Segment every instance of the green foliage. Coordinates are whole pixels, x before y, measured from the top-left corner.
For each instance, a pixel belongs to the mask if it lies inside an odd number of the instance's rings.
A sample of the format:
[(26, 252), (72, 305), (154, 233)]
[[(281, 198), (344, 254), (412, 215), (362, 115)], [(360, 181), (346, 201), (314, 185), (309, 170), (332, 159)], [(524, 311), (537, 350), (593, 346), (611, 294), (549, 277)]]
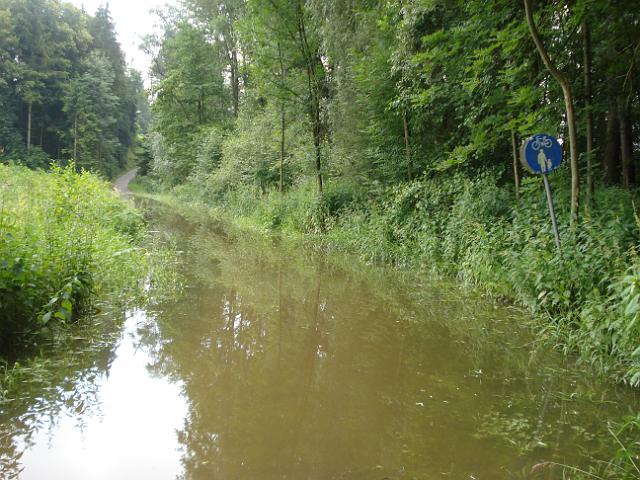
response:
[[(264, 230), (310, 235), (327, 247), (357, 251), (365, 260), (415, 266), (448, 275), (529, 307), (541, 320), (541, 330), (556, 339), (566, 351), (580, 351), (580, 358), (634, 385), (640, 385), (639, 329), (637, 325), (639, 260), (636, 253), (639, 231), (634, 212), (633, 149), (637, 150), (640, 97), (633, 80), (638, 77), (639, 10), (608, 1), (579, 0), (570, 8), (559, 2), (535, 1), (536, 23), (551, 59), (573, 87), (581, 147), (585, 142), (587, 112), (593, 117), (592, 169), (599, 161), (607, 166), (606, 180), (584, 199), (579, 226), (568, 229), (570, 172), (566, 165), (552, 176), (563, 250), (556, 252), (540, 178), (523, 178), (517, 164), (515, 174), (521, 182), (518, 201), (512, 187), (512, 148), (518, 149), (518, 139), (540, 130), (559, 136), (567, 150), (564, 95), (535, 50), (521, 3), (502, 0), (349, 1), (286, 1), (188, 0), (182, 10), (165, 12), (163, 34), (147, 43), (154, 54), (155, 100), (150, 184), (173, 187), (179, 197), (210, 206), (220, 214)], [(592, 56), (592, 70), (584, 72), (584, 55)], [(625, 191), (612, 186), (627, 178)], [(592, 86), (587, 107), (586, 78)], [(587, 26), (591, 32), (591, 47), (587, 47)]]
[(74, 165), (63, 168), (53, 166), (51, 173), (33, 172), (22, 167), (0, 166), (0, 351), (3, 355), (25, 342), (30, 343), (34, 334), (55, 324), (72, 322), (88, 311), (95, 297), (113, 292), (121, 294), (123, 298), (140, 291), (138, 283), (144, 276), (146, 262), (142, 250), (134, 245), (142, 233), (142, 217), (116, 197), (108, 185), (89, 173), (74, 174)]
[(0, 162), (24, 164), (32, 168), (46, 168), (51, 159), (67, 159), (75, 156), (76, 164), (109, 176), (120, 170), (127, 160), (127, 153), (136, 138), (136, 120), (138, 105), (141, 100), (142, 82), (139, 74), (127, 72), (123, 54), (117, 41), (114, 26), (107, 7), (101, 7), (93, 17), (69, 4), (50, 0), (0, 0), (0, 106)]
[[(152, 73), (158, 79), (154, 87), (155, 100), (153, 104), (153, 127), (156, 137), (153, 141), (154, 158), (157, 160), (152, 171), (167, 183), (174, 185), (186, 180), (195, 170), (199, 147), (203, 140), (210, 140), (210, 135), (207, 131), (207, 126), (214, 124), (222, 131), (227, 118), (229, 102), (225, 96), (227, 91), (223, 77), (224, 67), (220, 58), (219, 46), (211, 44), (206, 32), (198, 28), (185, 19), (179, 16), (169, 20), (155, 63), (156, 67)], [(148, 42), (158, 41), (149, 38)]]
[[(235, 132), (215, 168), (221, 172), (213, 188), (221, 191), (229, 185), (256, 185), (264, 191), (279, 183), (279, 161), (297, 167), (283, 173), (283, 184), (292, 185), (316, 177), (357, 184), (393, 186), (425, 174), (462, 171), (470, 177), (488, 171), (500, 171), (504, 183), (503, 167), (511, 161), (511, 134), (524, 137), (536, 131), (546, 131), (566, 139), (563, 94), (536, 54), (521, 4), (504, 1), (438, 1), (410, 2), (279, 0), (271, 2), (224, 0), (209, 2), (189, 0), (184, 9), (164, 12), (164, 34), (148, 41), (149, 51), (153, 53), (156, 93), (154, 129), (160, 136), (165, 154), (157, 156), (156, 176), (167, 185), (182, 183), (191, 177), (208, 128)], [(633, 124), (640, 98), (631, 86), (638, 69), (634, 51), (640, 34), (637, 9), (623, 9), (609, 1), (580, 1), (571, 9), (551, 1), (537, 2), (538, 25), (553, 60), (574, 85), (576, 99), (580, 97), (584, 83), (582, 37), (587, 23), (593, 26), (592, 113), (595, 119), (594, 144), (601, 146), (613, 142), (601, 124), (612, 115), (611, 106), (620, 102)], [(310, 148), (298, 153), (295, 144), (304, 125)], [(580, 123), (587, 109), (577, 101)], [(624, 38), (608, 35), (608, 28), (624, 34)], [(637, 138), (635, 126), (630, 137)]]
[(112, 86), (115, 80), (115, 74), (108, 60), (104, 54), (93, 52), (83, 64), (84, 72), (66, 86), (65, 104), (64, 111), (68, 113), (73, 120), (74, 147), (71, 153), (76, 155), (75, 159), (78, 165), (88, 170), (100, 171), (110, 177), (118, 167), (118, 156), (117, 151), (121, 145), (118, 140), (115, 128), (118, 120), (119, 100), (117, 96), (112, 93)]

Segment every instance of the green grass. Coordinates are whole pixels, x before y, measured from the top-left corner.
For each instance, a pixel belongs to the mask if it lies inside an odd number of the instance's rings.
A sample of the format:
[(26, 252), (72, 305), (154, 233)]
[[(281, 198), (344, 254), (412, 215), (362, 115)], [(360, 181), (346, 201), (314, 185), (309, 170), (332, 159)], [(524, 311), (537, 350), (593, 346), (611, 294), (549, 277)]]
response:
[(36, 344), (40, 334), (59, 325), (69, 324), (90, 311), (96, 298), (117, 293), (120, 298), (138, 294), (146, 274), (147, 259), (143, 250), (138, 245), (144, 234), (144, 223), (140, 214), (121, 200), (112, 190), (110, 185), (90, 173), (75, 173), (73, 165), (65, 168), (52, 167), (51, 172), (33, 171), (23, 167), (0, 165), (0, 356), (10, 358), (26, 346)]

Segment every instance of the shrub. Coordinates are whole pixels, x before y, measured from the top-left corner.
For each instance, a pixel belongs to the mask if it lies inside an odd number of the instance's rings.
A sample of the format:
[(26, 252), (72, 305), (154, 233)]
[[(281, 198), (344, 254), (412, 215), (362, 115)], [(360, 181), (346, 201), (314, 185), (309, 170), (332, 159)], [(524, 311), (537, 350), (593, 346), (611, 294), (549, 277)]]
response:
[(88, 173), (75, 173), (73, 164), (63, 169), (53, 165), (50, 173), (31, 171), (24, 167), (0, 165), (0, 352), (6, 353), (42, 329), (54, 323), (68, 323), (87, 311), (95, 295), (113, 292), (125, 293), (136, 291), (138, 278), (145, 275), (139, 270), (144, 264), (144, 254), (135, 245), (135, 240), (141, 235), (143, 222), (140, 215), (121, 201), (107, 183)]

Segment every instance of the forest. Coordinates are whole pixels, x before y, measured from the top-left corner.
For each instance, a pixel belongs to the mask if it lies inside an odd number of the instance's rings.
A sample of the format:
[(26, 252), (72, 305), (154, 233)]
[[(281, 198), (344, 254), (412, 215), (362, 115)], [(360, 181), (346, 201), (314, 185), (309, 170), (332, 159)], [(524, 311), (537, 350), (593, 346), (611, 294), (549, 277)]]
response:
[[(218, 194), (241, 183), (258, 187), (261, 191), (288, 190), (313, 177), (319, 194), (332, 184), (346, 184), (359, 190), (394, 186), (422, 178), (457, 173), (473, 176), (488, 170), (503, 184), (514, 174), (516, 191), (521, 173), (511, 169), (512, 148), (533, 131), (548, 131), (566, 140), (573, 215), (578, 218), (580, 199), (586, 212), (595, 188), (607, 184), (630, 189), (635, 183), (633, 153), (637, 99), (638, 11), (624, 2), (590, 1), (564, 2), (450, 1), (387, 2), (359, 1), (192, 1), (162, 13), (163, 33), (149, 37), (143, 46), (153, 58), (152, 73), (154, 176), (171, 186), (211, 174), (211, 193)], [(535, 50), (534, 32), (543, 56)]]
[[(141, 167), (140, 186), (212, 209), (215, 214), (257, 230), (304, 237), (325, 248), (355, 252), (367, 261), (409, 266), (454, 278), (531, 309), (541, 319), (540, 330), (566, 351), (578, 351), (583, 360), (630, 384), (640, 384), (640, 310), (637, 197), (638, 184), (640, 8), (627, 2), (595, 0), (558, 1), (479, 1), (427, 0), (416, 1), (186, 0), (159, 13), (162, 30), (146, 38), (143, 47), (152, 59), (150, 99), (153, 118)], [(526, 173), (519, 157), (522, 142), (533, 133), (555, 134), (562, 142), (565, 163), (550, 178), (559, 219), (562, 253), (556, 253), (540, 177)]]
[[(145, 392), (168, 405), (149, 425), (166, 427), (172, 453), (183, 452), (175, 478), (258, 477), (268, 468), (275, 478), (382, 478), (455, 478), (640, 478), (638, 393), (640, 371), (640, 3), (620, 0), (177, 0), (153, 9), (154, 31), (140, 32), (140, 51), (151, 63), (147, 73), (128, 67), (108, 2), (92, 13), (60, 0), (0, 0), (0, 476), (18, 477), (28, 457), (48, 414), (50, 451), (61, 411), (88, 429), (104, 384), (126, 405), (136, 405), (136, 386), (168, 381), (179, 395)], [(535, 133), (556, 136), (562, 148), (562, 165), (548, 175), (560, 234), (556, 245), (542, 178), (525, 167), (523, 147)], [(109, 380), (136, 368), (143, 376), (114, 387)], [(155, 438), (134, 440), (162, 459)], [(178, 427), (168, 424), (170, 408), (185, 408)], [(441, 445), (443, 437), (465, 446), (450, 456)], [(144, 465), (115, 462), (129, 474)]]
[(0, 160), (22, 164), (32, 168), (47, 168), (51, 159), (75, 159), (76, 166), (110, 177), (126, 165), (129, 149), (136, 141), (137, 111), (144, 111), (147, 104), (140, 73), (127, 68), (107, 6), (100, 8), (94, 16), (63, 2), (44, 0), (33, 1), (1, 0), (0, 5), (0, 155)]

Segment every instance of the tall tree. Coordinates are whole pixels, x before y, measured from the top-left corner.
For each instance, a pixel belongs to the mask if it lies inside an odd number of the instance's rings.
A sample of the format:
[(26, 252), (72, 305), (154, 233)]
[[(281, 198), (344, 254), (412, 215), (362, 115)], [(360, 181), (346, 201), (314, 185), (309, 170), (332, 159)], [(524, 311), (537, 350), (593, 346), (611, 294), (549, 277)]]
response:
[(245, 6), (245, 0), (186, 0), (185, 3), (201, 26), (212, 38), (216, 38), (220, 46), (220, 51), (226, 64), (231, 92), (233, 116), (238, 117), (242, 83), (240, 60), (243, 54), (237, 27), (238, 21), (244, 16)]
[[(116, 171), (126, 157), (126, 151), (135, 139), (135, 127), (137, 92), (125, 69), (123, 56), (115, 37), (115, 33), (106, 8), (100, 9), (96, 19), (71, 5), (54, 0), (0, 0), (0, 98), (8, 99), (2, 103), (6, 110), (0, 115), (3, 149), (9, 151), (13, 159), (34, 166), (47, 167), (47, 157), (61, 158), (70, 153), (77, 158), (78, 150), (86, 147), (86, 136), (81, 135), (84, 125), (80, 108), (78, 88), (87, 75), (109, 80), (108, 93), (102, 109), (109, 112), (105, 119), (115, 116), (117, 121), (100, 126), (100, 138), (108, 140), (109, 147), (99, 151), (94, 149), (90, 158), (85, 150), (83, 154), (87, 165), (100, 165), (100, 169), (106, 173)], [(96, 51), (101, 59), (99, 68), (106, 67), (101, 60), (106, 58), (110, 75), (94, 71), (90, 65)], [(23, 140), (22, 152), (16, 141), (20, 136)], [(92, 94), (89, 89), (83, 96), (87, 98)], [(101, 162), (96, 161), (95, 155), (100, 155)], [(96, 88), (102, 89), (103, 85), (99, 83)], [(114, 97), (116, 106), (111, 105)]]
[(274, 59), (278, 59), (278, 49), (286, 52), (287, 70), (290, 77), (294, 74), (299, 75), (304, 83), (304, 91), (294, 94), (296, 100), (300, 102), (307, 112), (314, 148), (314, 159), (317, 188), (318, 193), (322, 194), (324, 186), (323, 171), (323, 146), (328, 132), (325, 114), (323, 108), (329, 96), (328, 77), (328, 65), (324, 64), (318, 27), (311, 19), (311, 11), (303, 1), (275, 0), (266, 4), (262, 2), (248, 2), (250, 22), (254, 27), (251, 35), (260, 45), (261, 49), (253, 48), (254, 54), (263, 58), (259, 62), (263, 65), (268, 66), (269, 74), (276, 74), (280, 67)]
[(232, 103), (229, 89), (225, 83), (225, 66), (220, 55), (221, 47), (215, 40), (215, 36), (210, 35), (203, 29), (178, 15), (170, 19), (165, 28), (165, 36), (161, 43), (155, 62), (157, 68), (154, 72), (154, 93), (156, 97), (153, 106), (155, 117), (154, 127), (169, 145), (174, 159), (170, 168), (175, 182), (183, 181), (192, 173), (197, 156), (196, 143), (201, 140), (203, 132), (212, 124), (225, 124), (232, 111)]
[(577, 223), (579, 202), (579, 189), (580, 185), (579, 178), (577, 134), (576, 128), (575, 109), (572, 89), (571, 84), (567, 76), (559, 70), (551, 60), (543, 42), (533, 17), (532, 0), (524, 0), (526, 17), (530, 32), (537, 49), (546, 67), (560, 86), (563, 92), (566, 114), (566, 120), (569, 132), (570, 152), (571, 184), (571, 208), (570, 221), (573, 226)]

